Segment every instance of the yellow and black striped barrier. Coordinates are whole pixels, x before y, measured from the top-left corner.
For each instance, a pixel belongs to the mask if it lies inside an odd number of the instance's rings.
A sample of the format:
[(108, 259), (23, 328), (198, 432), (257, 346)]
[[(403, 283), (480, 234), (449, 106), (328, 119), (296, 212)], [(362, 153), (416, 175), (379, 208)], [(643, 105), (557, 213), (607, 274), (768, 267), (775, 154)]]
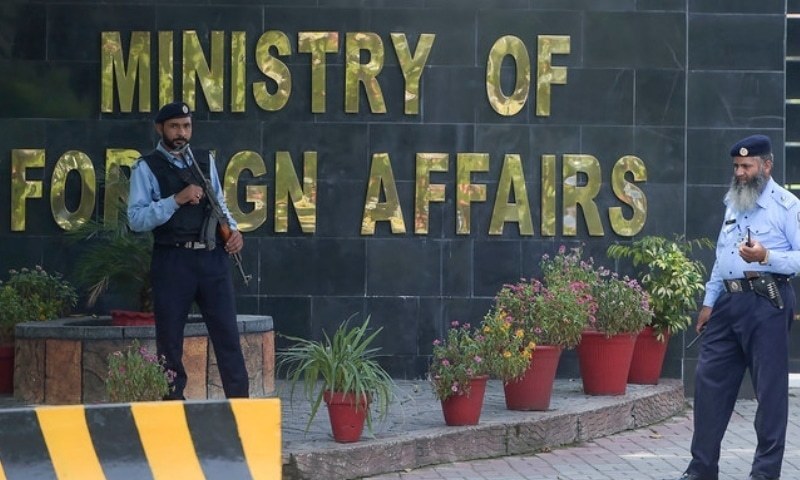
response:
[(58, 479), (99, 480), (159, 480), (232, 479), (277, 480), (281, 478), (281, 448), (280, 401), (276, 399), (234, 399), (225, 401), (177, 402), (155, 402), (124, 404), (20, 408), (0, 410), (0, 480)]

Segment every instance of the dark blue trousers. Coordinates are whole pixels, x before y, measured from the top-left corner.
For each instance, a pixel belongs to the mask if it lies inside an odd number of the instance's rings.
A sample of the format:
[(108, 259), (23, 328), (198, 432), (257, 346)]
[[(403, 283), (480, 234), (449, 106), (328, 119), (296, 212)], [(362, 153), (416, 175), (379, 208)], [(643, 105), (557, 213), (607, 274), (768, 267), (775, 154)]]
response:
[(739, 389), (746, 369), (750, 372), (758, 404), (754, 426), (758, 439), (751, 472), (771, 478), (779, 478), (784, 453), (788, 411), (788, 333), (794, 313), (795, 297), (790, 284), (782, 281), (779, 288), (785, 304), (784, 310), (776, 308), (766, 299), (752, 292), (723, 293), (716, 303), (702, 340), (696, 374), (694, 401), (694, 432), (691, 450), (693, 458), (687, 471), (700, 475), (703, 480), (717, 480), (721, 443), (734, 408)]
[(247, 397), (249, 393), (249, 382), (239, 338), (229, 256), (220, 246), (211, 251), (156, 245), (153, 252), (151, 270), (156, 330), (157, 353), (166, 359), (166, 367), (176, 372), (171, 397), (181, 398), (188, 378), (182, 361), (183, 351), (184, 329), (192, 303), (196, 301), (205, 322), (214, 351), (223, 387), (226, 397)]

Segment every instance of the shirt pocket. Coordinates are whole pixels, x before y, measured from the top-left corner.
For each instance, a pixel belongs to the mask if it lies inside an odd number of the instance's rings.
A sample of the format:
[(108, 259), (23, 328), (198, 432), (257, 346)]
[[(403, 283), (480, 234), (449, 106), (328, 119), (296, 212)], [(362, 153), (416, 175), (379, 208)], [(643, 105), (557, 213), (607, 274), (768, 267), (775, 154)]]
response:
[(724, 225), (722, 229), (722, 234), (721, 236), (724, 244), (728, 245), (737, 244), (739, 243), (741, 236), (741, 232), (737, 224), (733, 224), (729, 225)]

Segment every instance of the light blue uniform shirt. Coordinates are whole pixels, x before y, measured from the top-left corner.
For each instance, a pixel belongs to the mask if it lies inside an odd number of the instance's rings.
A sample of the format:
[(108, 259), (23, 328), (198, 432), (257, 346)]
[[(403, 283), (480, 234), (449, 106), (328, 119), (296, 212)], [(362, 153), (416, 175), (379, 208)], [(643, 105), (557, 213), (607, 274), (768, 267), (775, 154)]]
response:
[[(149, 231), (167, 222), (180, 207), (175, 200), (173, 195), (166, 198), (161, 197), (158, 181), (145, 161), (140, 159), (134, 164), (131, 174), (127, 213), (131, 229), (138, 232)], [(223, 196), (219, 178), (215, 167), (213, 154), (209, 152), (210, 168), (210, 182), (214, 193), (232, 229), (236, 229), (237, 225), (226, 206)], [(168, 158), (171, 163), (179, 168), (187, 168), (183, 160), (173, 155), (159, 142), (156, 148)], [(191, 151), (188, 147), (184, 154), (189, 165), (191, 165), (194, 157)]]
[[(758, 271), (789, 275), (793, 275), (800, 271), (800, 200), (770, 178), (764, 190), (759, 197), (755, 210), (743, 213), (734, 211), (726, 202), (726, 209), (722, 227), (717, 241), (716, 258), (710, 278), (706, 285), (703, 306), (712, 306), (724, 290), (722, 280), (744, 278), (744, 271)], [(748, 226), (752, 240), (757, 240), (770, 252), (767, 265), (762, 265), (758, 262), (748, 263), (741, 258), (738, 251), (740, 244), (746, 241)]]

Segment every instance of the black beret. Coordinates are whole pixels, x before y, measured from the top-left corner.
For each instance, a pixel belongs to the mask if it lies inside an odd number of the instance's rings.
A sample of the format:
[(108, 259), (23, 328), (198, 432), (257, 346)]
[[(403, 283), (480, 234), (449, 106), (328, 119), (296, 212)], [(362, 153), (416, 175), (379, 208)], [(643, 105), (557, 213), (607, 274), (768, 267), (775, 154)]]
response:
[(183, 102), (174, 102), (165, 105), (160, 109), (155, 118), (155, 123), (163, 123), (168, 120), (175, 118), (187, 117), (191, 116), (191, 111), (187, 104)]
[(756, 134), (743, 139), (738, 142), (731, 147), (730, 155), (733, 157), (746, 157), (767, 155), (771, 153), (771, 143), (770, 138), (764, 135)]

